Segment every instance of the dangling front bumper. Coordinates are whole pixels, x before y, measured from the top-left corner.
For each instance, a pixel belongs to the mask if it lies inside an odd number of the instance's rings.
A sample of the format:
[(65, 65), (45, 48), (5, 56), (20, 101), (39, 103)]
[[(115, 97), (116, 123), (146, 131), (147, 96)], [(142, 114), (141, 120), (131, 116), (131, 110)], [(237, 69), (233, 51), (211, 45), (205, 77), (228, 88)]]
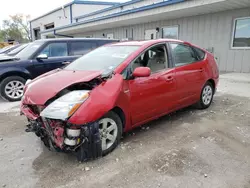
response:
[[(54, 151), (69, 152), (74, 153), (79, 161), (83, 161), (92, 160), (98, 158), (102, 156), (102, 152), (100, 135), (99, 130), (99, 124), (96, 122), (90, 123), (80, 126), (76, 126), (72, 125), (70, 126), (66, 123), (60, 122), (57, 124), (52, 124), (50, 120), (46, 122), (39, 117), (35, 120), (29, 120), (29, 124), (27, 126), (26, 132), (34, 132), (44, 142), (45, 146)], [(55, 121), (57, 120), (52, 120)]]

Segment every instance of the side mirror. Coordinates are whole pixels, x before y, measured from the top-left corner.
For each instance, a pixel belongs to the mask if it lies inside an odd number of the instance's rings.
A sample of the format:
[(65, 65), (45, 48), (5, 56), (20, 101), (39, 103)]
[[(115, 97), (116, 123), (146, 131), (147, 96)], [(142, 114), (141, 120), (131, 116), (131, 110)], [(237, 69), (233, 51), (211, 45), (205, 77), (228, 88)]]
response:
[(137, 67), (134, 71), (132, 75), (134, 76), (132, 77), (146, 77), (150, 76), (151, 72), (150, 68), (146, 67)]
[(41, 54), (37, 56), (36, 59), (40, 60), (47, 59), (48, 59), (48, 55), (46, 54)]

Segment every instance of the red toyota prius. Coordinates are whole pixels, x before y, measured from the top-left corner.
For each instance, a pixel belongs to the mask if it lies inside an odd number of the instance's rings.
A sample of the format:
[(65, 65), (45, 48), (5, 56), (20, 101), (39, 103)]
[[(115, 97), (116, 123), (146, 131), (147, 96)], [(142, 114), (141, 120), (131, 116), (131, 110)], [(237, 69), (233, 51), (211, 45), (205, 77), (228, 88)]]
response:
[(97, 158), (111, 152), (119, 143), (122, 133), (130, 130), (147, 122), (177, 110), (194, 104), (201, 109), (208, 108), (212, 102), (219, 78), (218, 67), (212, 54), (190, 43), (177, 40), (165, 39), (158, 40), (125, 42), (111, 44), (95, 49), (62, 69), (54, 70), (26, 83), (24, 95), (21, 102), (21, 113), (28, 118), (27, 132), (35, 132), (49, 149), (64, 152), (73, 152), (80, 161)]

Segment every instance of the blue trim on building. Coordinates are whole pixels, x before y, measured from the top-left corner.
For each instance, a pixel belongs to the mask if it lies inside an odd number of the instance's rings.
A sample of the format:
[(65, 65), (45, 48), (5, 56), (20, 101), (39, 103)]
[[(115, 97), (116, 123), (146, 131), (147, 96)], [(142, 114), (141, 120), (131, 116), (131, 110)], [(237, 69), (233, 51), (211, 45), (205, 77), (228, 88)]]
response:
[[(110, 2), (94, 1), (85, 1), (79, 0), (75, 0), (71, 2), (64, 5), (62, 6), (65, 8), (74, 4), (80, 4), (95, 5), (109, 5), (113, 6), (121, 3), (114, 2)], [(57, 11), (62, 9), (61, 7), (59, 8), (57, 8), (47, 13), (32, 20), (30, 22), (37, 20), (43, 17), (53, 13)]]
[(57, 34), (55, 29), (53, 33), (55, 35), (53, 36), (58, 36), (70, 38), (75, 38), (72, 36), (60, 34)]
[(45, 33), (53, 31), (54, 29), (57, 30), (63, 29), (71, 27), (80, 25), (103, 20), (116, 17), (125, 15), (133, 13), (135, 13), (152, 9), (164, 6), (166, 6), (174, 4), (181, 3), (187, 0), (168, 0), (170, 1), (165, 1), (158, 3), (141, 7), (129, 10), (116, 13), (109, 15), (103, 16), (96, 18), (91, 19), (89, 20), (78, 22), (71, 24), (63, 26), (48, 30), (40, 32), (43, 33)]
[(33, 41), (33, 33), (31, 23), (29, 22), (30, 36), (31, 41)]
[(114, 5), (121, 4), (116, 2), (112, 2), (98, 1), (87, 1), (75, 0), (74, 3), (75, 4), (83, 4), (98, 5)]
[(72, 25), (73, 21), (72, 8), (72, 3), (70, 6), (70, 22)]
[(126, 2), (118, 4), (119, 5), (114, 5), (114, 6), (103, 9), (93, 12), (83, 15), (75, 17), (74, 19), (78, 19), (79, 21), (79, 19), (88, 17), (94, 15), (109, 11), (120, 7), (136, 3), (144, 0), (132, 0), (127, 2)]

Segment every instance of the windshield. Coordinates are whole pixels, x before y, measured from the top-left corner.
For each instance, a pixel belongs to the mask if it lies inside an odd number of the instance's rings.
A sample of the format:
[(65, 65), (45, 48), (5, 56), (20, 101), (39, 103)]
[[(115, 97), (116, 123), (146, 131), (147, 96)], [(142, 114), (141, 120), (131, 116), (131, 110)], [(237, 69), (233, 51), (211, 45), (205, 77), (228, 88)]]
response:
[(28, 44), (22, 44), (22, 45), (11, 51), (7, 53), (7, 54), (11, 56), (14, 55), (15, 55), (26, 47)]
[(31, 55), (32, 56), (35, 53), (37, 49), (41, 47), (44, 43), (43, 41), (35, 41), (35, 42), (28, 44), (28, 46), (26, 47), (15, 56), (16, 57), (22, 59), (29, 59)]
[(92, 51), (78, 59), (73, 62), (66, 67), (64, 68), (67, 70), (83, 70), (92, 71), (109, 70), (113, 70), (119, 65), (130, 55), (140, 47), (141, 46), (104, 46)]

